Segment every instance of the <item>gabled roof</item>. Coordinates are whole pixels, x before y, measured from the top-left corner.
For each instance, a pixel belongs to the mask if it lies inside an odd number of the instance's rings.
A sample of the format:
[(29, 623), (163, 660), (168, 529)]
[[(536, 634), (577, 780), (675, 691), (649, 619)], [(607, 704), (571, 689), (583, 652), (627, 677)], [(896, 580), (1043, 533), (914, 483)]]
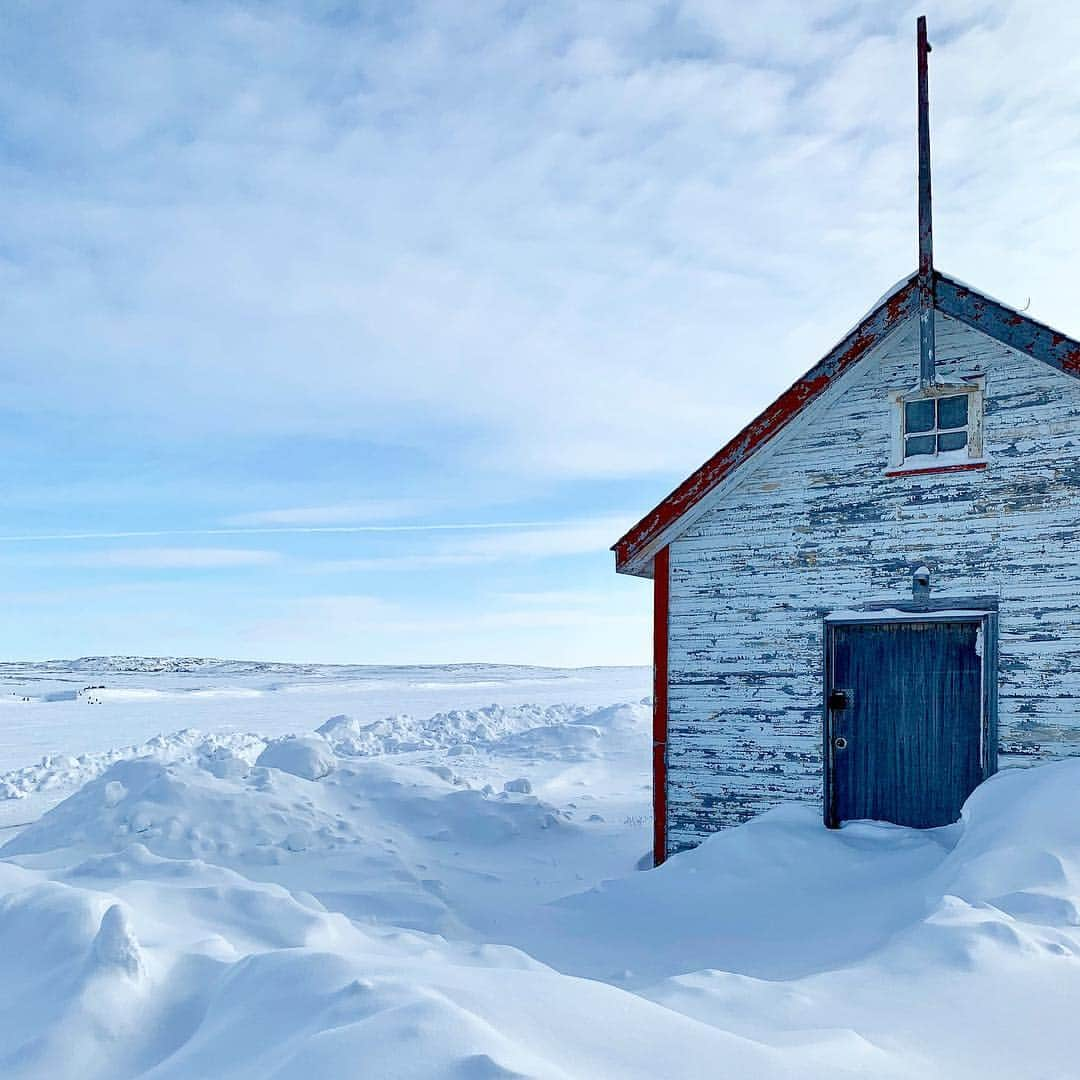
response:
[[(670, 494), (614, 545), (617, 572), (652, 577), (652, 557), (671, 537), (679, 522), (709, 493), (767, 444), (836, 380), (908, 318), (919, 313), (916, 273), (895, 286), (841, 342)], [(934, 301), (936, 309), (1013, 348), (1080, 378), (1080, 343), (958, 281), (934, 271)]]

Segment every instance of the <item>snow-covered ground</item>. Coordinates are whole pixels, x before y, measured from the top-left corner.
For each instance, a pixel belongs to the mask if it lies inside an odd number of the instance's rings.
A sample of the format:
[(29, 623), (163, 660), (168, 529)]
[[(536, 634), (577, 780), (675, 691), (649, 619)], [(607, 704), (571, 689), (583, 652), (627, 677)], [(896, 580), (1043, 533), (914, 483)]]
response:
[[(97, 667), (10, 672), (0, 807), (19, 809), (0, 854), (0, 1075), (7, 1077), (614, 1077), (1080, 1077), (1073, 1020), (1080, 1002), (1080, 761), (1002, 773), (974, 794), (957, 826), (924, 832), (862, 822), (828, 833), (813, 808), (782, 808), (645, 873), (636, 868), (650, 845), (648, 671), (541, 672), (534, 669), (262, 670), (192, 663), (189, 671), (118, 671)], [(18, 757), (19, 732), (31, 731), (37, 713), (50, 731), (27, 743), (55, 756), (39, 765)], [(65, 745), (63, 708), (73, 717)]]
[[(598, 705), (638, 699), (649, 692), (650, 672), (641, 667), (563, 669), (483, 664), (410, 667), (303, 665), (182, 658), (101, 657), (41, 663), (0, 663), (0, 829), (42, 813), (61, 794), (94, 775), (103, 762), (131, 754), (132, 747), (165, 734), (171, 742), (189, 743), (188, 734), (178, 738), (170, 733), (192, 730), (218, 736), (256, 733), (261, 737), (313, 730), (331, 716), (345, 713), (362, 723), (407, 714), (423, 722), (437, 712), (498, 706)], [(6, 780), (25, 801), (15, 805), (3, 801)]]

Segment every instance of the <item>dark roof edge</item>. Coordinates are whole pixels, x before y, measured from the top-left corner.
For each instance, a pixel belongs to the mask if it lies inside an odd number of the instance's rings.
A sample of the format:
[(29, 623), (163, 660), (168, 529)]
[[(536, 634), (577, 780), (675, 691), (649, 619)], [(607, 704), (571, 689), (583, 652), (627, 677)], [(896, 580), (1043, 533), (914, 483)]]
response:
[(961, 321), (1010, 347), (1027, 354), (1075, 377), (1080, 377), (1080, 343), (1012, 308), (981, 293), (969, 286), (939, 273), (935, 273), (935, 305), (938, 310)]

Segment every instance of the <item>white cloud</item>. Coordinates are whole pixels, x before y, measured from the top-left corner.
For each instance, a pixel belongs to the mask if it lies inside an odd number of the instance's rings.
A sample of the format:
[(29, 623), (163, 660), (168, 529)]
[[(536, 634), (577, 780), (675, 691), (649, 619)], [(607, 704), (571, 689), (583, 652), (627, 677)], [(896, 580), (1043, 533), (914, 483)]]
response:
[(365, 557), (314, 561), (306, 569), (318, 572), (385, 572), (448, 568), (511, 560), (536, 560), (606, 552), (634, 521), (630, 515), (612, 515), (601, 517), (476, 531), (466, 535), (455, 535), (452, 541), (441, 541), (434, 550)]
[(211, 528), (191, 528), (43, 533), (28, 533), (0, 535), (0, 543), (44, 543), (169, 537), (275, 535), (336, 535), (434, 533), (469, 532), (496, 532), (502, 530), (541, 530), (580, 527), (578, 522), (483, 521), (469, 522), (428, 521), (411, 523), (378, 523), (358, 525), (303, 525), (227, 526)]
[[(9, 188), (11, 231), (1, 277), (12, 341), (8, 407), (89, 410), (111, 425), (194, 434), (332, 435), (441, 453), (474, 469), (613, 476), (690, 468), (819, 355), (865, 303), (914, 264), (912, 18), (892, 5), (770, 3), (737, 12), (702, 3), (456, 9), (452, 20), (433, 3), (397, 12), (392, 30), (368, 14), (343, 27), (302, 5), (200, 7), (162, 2), (133, 25), (114, 4), (86, 5), (70, 21), (30, 6), (8, 33), (25, 62), (9, 65), (0, 94), (23, 152)], [(943, 265), (1066, 324), (1074, 317), (1068, 267), (1080, 218), (1069, 211), (1076, 171), (1060, 153), (1076, 133), (1080, 28), (1067, 7), (996, 4), (931, 10), (939, 236)]]
[(471, 554), (448, 554), (406, 554), (321, 560), (311, 562), (305, 567), (308, 571), (318, 573), (369, 573), (412, 572), (426, 570), (442, 570), (472, 566), (482, 563), (492, 561), (490, 556)]
[(494, 559), (522, 558), (545, 558), (603, 552), (608, 550), (633, 522), (633, 518), (626, 515), (613, 515), (514, 531), (480, 534), (465, 538), (459, 545), (458, 550), (465, 554), (488, 557)]
[(280, 526), (322, 526), (351, 525), (392, 521), (431, 511), (431, 505), (417, 500), (397, 499), (368, 499), (360, 502), (323, 506), (291, 507), (256, 511), (233, 515), (226, 519), (225, 525), (239, 527)]
[(466, 662), (480, 658), (490, 662), (541, 663), (563, 666), (645, 663), (648, 659), (651, 622), (646, 612), (628, 596), (621, 602), (594, 606), (570, 601), (564, 608), (528, 601), (502, 607), (498, 600), (480, 594), (469, 607), (452, 608), (432, 606), (426, 609), (384, 601), (375, 596), (341, 594), (309, 597), (291, 604), (276, 617), (261, 620), (234, 631), (237, 640), (251, 642), (259, 654), (300, 660), (331, 659), (336, 661), (366, 663), (405, 662)]
[(503, 604), (533, 608), (592, 608), (598, 611), (609, 609), (614, 605), (614, 599), (610, 592), (599, 590), (556, 590), (521, 592), (507, 592), (499, 594), (496, 599)]
[(220, 548), (148, 547), (105, 550), (79, 554), (61, 554), (49, 561), (62, 565), (98, 568), (136, 569), (221, 569), (270, 565), (279, 561), (281, 557), (277, 552), (267, 550)]

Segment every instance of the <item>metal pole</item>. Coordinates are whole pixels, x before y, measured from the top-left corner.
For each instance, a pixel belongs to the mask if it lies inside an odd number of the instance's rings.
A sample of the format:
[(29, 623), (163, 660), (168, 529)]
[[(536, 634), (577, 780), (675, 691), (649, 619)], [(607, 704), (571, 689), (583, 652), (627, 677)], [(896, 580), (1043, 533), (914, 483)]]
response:
[(926, 16), (917, 18), (918, 122), (918, 232), (919, 254), (918, 285), (920, 320), (920, 385), (926, 387), (935, 384), (934, 272), (933, 267), (931, 197), (931, 171), (929, 125), (928, 56), (931, 48), (927, 40)]

